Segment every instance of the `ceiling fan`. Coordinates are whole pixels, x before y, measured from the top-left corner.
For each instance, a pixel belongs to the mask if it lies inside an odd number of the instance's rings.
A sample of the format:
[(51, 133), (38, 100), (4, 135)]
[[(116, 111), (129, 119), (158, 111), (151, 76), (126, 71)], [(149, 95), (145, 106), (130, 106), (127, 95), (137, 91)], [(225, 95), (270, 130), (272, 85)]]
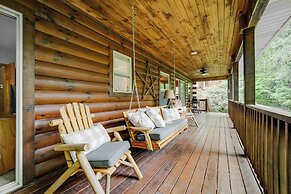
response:
[(202, 68), (196, 69), (192, 71), (192, 75), (196, 76), (194, 77), (207, 76), (209, 72), (208, 69), (209, 68), (203, 67)]
[(199, 70), (201, 75), (203, 76), (207, 76), (208, 74), (209, 73), (207, 68), (204, 67)]

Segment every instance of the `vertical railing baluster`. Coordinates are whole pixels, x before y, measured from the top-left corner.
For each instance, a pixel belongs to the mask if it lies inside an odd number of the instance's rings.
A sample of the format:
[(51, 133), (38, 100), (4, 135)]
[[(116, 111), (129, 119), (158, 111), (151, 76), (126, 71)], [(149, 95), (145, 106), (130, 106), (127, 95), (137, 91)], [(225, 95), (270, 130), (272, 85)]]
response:
[(291, 193), (291, 124), (289, 123), (285, 123), (287, 129), (286, 131), (287, 135), (286, 139), (287, 137), (287, 144), (288, 142), (287, 150), (287, 154), (288, 156), (287, 160), (288, 164), (287, 162), (288, 182), (288, 192), (286, 193)]
[(268, 184), (267, 189), (268, 193), (273, 193), (273, 119), (272, 117), (268, 117), (267, 132), (267, 143), (268, 147), (267, 148), (268, 150), (267, 157), (268, 176), (267, 181), (268, 179)]
[(287, 148), (288, 142), (288, 126), (286, 122), (280, 121), (279, 126), (280, 133), (279, 134), (279, 174), (280, 192), (282, 194), (287, 194), (288, 192), (288, 176), (287, 169), (288, 157), (287, 153), (288, 147)]
[[(264, 179), (264, 156), (265, 140), (265, 127), (264, 129), (265, 125), (265, 114), (262, 113), (261, 131), (261, 157), (260, 164), (261, 162), (260, 174), (260, 178), (261, 176), (260, 180), (265, 180)], [(261, 182), (264, 184), (265, 184), (264, 181)]]
[(275, 194), (279, 194), (279, 126), (279, 121), (278, 119), (274, 119), (273, 122), (273, 178), (274, 182), (273, 189), (274, 187), (273, 193)]
[(267, 150), (268, 146), (268, 117), (269, 116), (265, 115), (265, 121), (264, 132), (265, 130), (264, 139), (264, 172), (263, 170), (264, 174), (264, 182), (265, 188), (267, 187), (268, 177), (268, 169), (267, 160), (268, 156), (267, 152), (268, 154), (268, 148)]

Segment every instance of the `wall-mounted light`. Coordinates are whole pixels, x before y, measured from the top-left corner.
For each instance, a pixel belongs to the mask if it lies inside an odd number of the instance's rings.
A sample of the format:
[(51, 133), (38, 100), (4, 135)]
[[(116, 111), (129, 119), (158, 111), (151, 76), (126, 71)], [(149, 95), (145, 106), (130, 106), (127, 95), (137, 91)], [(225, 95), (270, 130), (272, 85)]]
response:
[(193, 55), (197, 55), (199, 53), (196, 51), (191, 51), (191, 53), (189, 54)]

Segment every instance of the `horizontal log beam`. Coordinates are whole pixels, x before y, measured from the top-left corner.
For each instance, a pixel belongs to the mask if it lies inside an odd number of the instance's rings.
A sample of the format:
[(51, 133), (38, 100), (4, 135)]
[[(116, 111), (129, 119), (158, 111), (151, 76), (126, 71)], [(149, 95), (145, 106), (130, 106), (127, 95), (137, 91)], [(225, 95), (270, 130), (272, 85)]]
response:
[(38, 164), (46, 161), (57, 157), (65, 154), (62, 152), (58, 152), (54, 151), (54, 147), (56, 144), (53, 145), (49, 146), (35, 150), (35, 164)]
[[(62, 91), (50, 91), (36, 90), (35, 93), (35, 101), (36, 105), (53, 104), (64, 104), (73, 102), (86, 103), (108, 102), (125, 102), (130, 100), (130, 97), (110, 97), (108, 93), (95, 93), (77, 92), (73, 92), (71, 91), (68, 96), (68, 92)], [(142, 100), (145, 101), (152, 101), (154, 100), (151, 96), (147, 96)]]
[(36, 45), (47, 48), (64, 53), (72, 55), (78, 57), (86, 59), (92, 61), (102, 64), (109, 64), (109, 59), (108, 54), (106, 55), (99, 53), (93, 51), (85, 48), (60, 39), (46, 34), (42, 32), (36, 31), (35, 41)]
[(61, 141), (60, 136), (58, 131), (52, 131), (54, 132), (49, 132), (36, 135), (35, 136), (35, 149), (39, 149), (42, 148), (56, 144), (61, 143)]
[(84, 70), (100, 73), (107, 75), (108, 75), (108, 64), (103, 64), (92, 61), (82, 58), (78, 57), (68, 54), (60, 52), (50, 49), (39, 46), (36, 46), (35, 52), (35, 56), (36, 60), (62, 65), (68, 67), (72, 67)]
[(37, 31), (43, 32), (52, 36), (58, 37), (58, 38), (69, 42), (83, 47), (102, 54), (108, 56), (109, 54), (108, 45), (106, 46), (96, 41), (96, 37), (94, 35), (94, 41), (91, 39), (87, 38), (85, 34), (81, 35), (73, 31), (67, 29), (52, 22), (46, 20), (40, 17), (36, 17), (36, 22), (35, 27)]
[[(130, 104), (130, 102), (112, 102), (110, 103), (106, 102), (103, 102), (99, 103), (87, 103), (90, 109), (91, 113), (106, 112), (111, 111), (128, 109)], [(52, 104), (48, 105), (39, 105), (35, 106), (35, 117), (36, 119), (53, 118), (59, 117), (60, 115), (59, 111), (61, 107), (65, 106), (65, 104)], [(143, 107), (149, 106), (153, 106), (156, 104), (155, 101), (141, 101), (140, 104)], [(137, 102), (133, 102), (132, 108), (136, 108), (138, 107)]]
[(106, 83), (99, 83), (97, 84), (93, 82), (80, 81), (69, 79), (61, 78), (57, 78), (42, 76), (36, 76), (35, 81), (35, 89), (47, 90), (51, 90), (56, 91), (54, 90), (61, 91), (74, 91), (93, 92), (104, 93), (109, 92), (109, 85)]
[(64, 155), (57, 157), (38, 164), (35, 167), (35, 171), (36, 177), (40, 177), (41, 176), (49, 173), (53, 171), (61, 168), (66, 166), (66, 161)]
[(90, 71), (59, 65), (40, 61), (36, 61), (35, 70), (36, 75), (48, 76), (51, 77), (64, 78), (77, 80), (104, 83), (109, 83), (109, 77), (106, 75)]

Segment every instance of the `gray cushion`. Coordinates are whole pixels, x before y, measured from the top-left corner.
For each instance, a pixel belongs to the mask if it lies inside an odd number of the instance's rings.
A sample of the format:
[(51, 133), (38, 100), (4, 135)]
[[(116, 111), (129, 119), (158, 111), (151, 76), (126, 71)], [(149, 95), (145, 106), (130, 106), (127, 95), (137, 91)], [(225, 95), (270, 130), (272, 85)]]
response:
[(120, 141), (122, 142), (112, 142), (106, 143), (102, 145), (96, 149), (87, 154), (86, 156), (89, 162), (93, 168), (103, 168), (112, 167), (124, 154), (130, 147), (130, 146), (129, 142), (125, 141)]
[(187, 119), (183, 118), (182, 118), (171, 121), (170, 123), (166, 123), (166, 126), (163, 128), (156, 128), (150, 131), (149, 134), (152, 140), (161, 140), (167, 137), (173, 133), (180, 129), (187, 124)]

